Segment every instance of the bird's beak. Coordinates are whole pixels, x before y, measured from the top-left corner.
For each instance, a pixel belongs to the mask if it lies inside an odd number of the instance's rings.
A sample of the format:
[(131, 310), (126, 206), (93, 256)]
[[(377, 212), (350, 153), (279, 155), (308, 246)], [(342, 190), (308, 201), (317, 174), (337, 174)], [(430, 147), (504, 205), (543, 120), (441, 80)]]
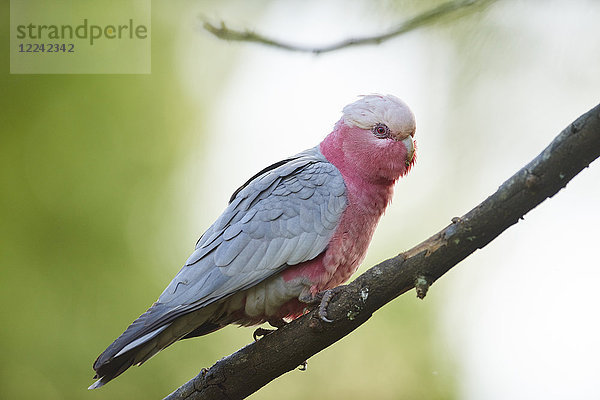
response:
[(413, 139), (411, 136), (409, 136), (402, 140), (402, 142), (405, 146), (407, 150), (407, 154), (406, 165), (408, 166), (412, 164), (414, 158), (415, 152), (415, 147)]

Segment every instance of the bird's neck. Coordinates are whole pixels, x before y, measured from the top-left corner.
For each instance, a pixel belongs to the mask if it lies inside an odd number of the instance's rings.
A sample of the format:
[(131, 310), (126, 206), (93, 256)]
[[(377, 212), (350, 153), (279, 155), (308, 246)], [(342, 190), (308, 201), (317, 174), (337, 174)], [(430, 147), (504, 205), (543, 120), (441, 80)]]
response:
[(362, 204), (377, 214), (381, 214), (392, 199), (394, 185), (397, 179), (379, 175), (377, 165), (385, 160), (374, 160), (375, 154), (371, 158), (367, 155), (358, 158), (355, 153), (351, 151), (346, 151), (351, 144), (346, 143), (342, 130), (348, 127), (342, 123), (338, 123), (333, 132), (324, 139), (320, 145), (320, 149), (325, 158), (335, 166), (339, 170), (343, 177), (350, 197), (359, 204)]

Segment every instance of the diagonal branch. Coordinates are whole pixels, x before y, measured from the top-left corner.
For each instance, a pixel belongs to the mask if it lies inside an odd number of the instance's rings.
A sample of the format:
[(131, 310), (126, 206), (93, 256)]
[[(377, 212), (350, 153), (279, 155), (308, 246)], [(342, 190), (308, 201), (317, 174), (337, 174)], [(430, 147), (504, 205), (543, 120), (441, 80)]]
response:
[(432, 24), (447, 16), (460, 10), (464, 10), (478, 6), (482, 7), (498, 0), (454, 0), (440, 5), (405, 21), (401, 23), (389, 31), (381, 34), (363, 37), (346, 39), (336, 43), (320, 47), (312, 47), (292, 44), (277, 40), (249, 30), (234, 30), (227, 27), (223, 21), (219, 26), (214, 25), (207, 21), (203, 21), (203, 27), (215, 36), (221, 39), (229, 41), (238, 41), (258, 43), (268, 46), (291, 51), (302, 52), (307, 52), (318, 54), (329, 52), (353, 46), (378, 44), (418, 28)]
[(281, 375), (294, 369), (305, 360), (344, 337), (369, 319), (373, 312), (395, 298), (416, 286), (418, 296), (423, 298), (429, 286), (454, 266), (476, 250), (482, 248), (539, 204), (559, 191), (576, 175), (600, 155), (600, 104), (580, 117), (555, 138), (545, 150), (499, 187), (497, 191), (461, 218), (453, 218), (451, 224), (414, 248), (374, 266), (340, 291), (330, 304), (327, 314), (335, 320), (330, 324), (320, 321), (313, 311), (257, 341), (222, 359), (168, 396), (166, 400), (230, 399), (246, 397)]

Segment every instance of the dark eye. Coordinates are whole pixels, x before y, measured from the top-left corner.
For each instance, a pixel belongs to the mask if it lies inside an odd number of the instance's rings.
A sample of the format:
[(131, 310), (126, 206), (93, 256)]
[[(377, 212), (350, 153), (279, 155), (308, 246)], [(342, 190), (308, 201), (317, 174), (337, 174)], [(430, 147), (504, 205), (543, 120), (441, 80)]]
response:
[(389, 137), (389, 128), (384, 124), (376, 124), (372, 129), (373, 134), (377, 137), (380, 138), (384, 138)]

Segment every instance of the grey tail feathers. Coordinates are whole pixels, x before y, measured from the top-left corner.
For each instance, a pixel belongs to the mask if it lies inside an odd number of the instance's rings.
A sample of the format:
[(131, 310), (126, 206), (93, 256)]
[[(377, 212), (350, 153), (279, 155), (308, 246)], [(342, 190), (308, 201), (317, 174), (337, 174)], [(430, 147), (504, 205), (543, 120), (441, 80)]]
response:
[(167, 324), (158, 327), (148, 332), (148, 329), (158, 316), (163, 314), (161, 308), (158, 304), (153, 306), (138, 318), (94, 361), (93, 368), (96, 372), (95, 379), (100, 378), (89, 389), (99, 388), (122, 373), (134, 364), (140, 364), (162, 349), (156, 347), (158, 336), (171, 324)]
[(163, 304), (157, 303), (132, 323), (123, 334), (116, 339), (94, 362), (93, 368), (96, 372), (94, 378), (98, 380), (87, 389), (94, 389), (99, 388), (121, 374), (133, 365), (140, 365), (160, 351), (180, 339), (204, 335), (220, 328), (224, 325), (217, 324), (207, 321), (211, 313), (211, 308), (202, 310), (183, 315), (174, 320), (160, 325), (155, 322), (165, 315), (165, 308)]

